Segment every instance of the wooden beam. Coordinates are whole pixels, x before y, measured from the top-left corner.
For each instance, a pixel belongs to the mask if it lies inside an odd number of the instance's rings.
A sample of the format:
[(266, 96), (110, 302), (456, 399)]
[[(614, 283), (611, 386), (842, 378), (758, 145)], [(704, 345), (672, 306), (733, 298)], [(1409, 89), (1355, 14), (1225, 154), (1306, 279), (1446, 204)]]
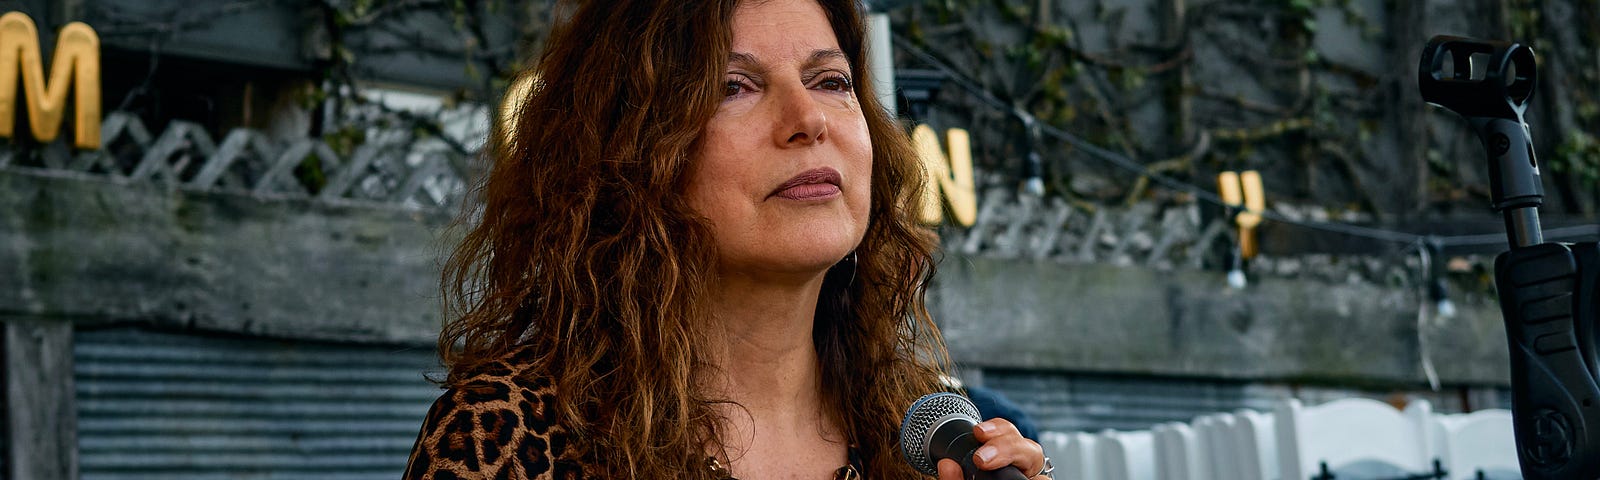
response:
[[(1388, 94), (1392, 107), (1385, 110), (1390, 114), (1385, 125), (1397, 133), (1394, 138), (1398, 159), (1389, 160), (1395, 167), (1368, 172), (1380, 175), (1393, 175), (1393, 179), (1387, 183), (1390, 204), (1380, 206), (1380, 211), (1405, 216), (1423, 212), (1428, 208), (1429, 174), (1427, 155), (1428, 131), (1423, 119), (1427, 111), (1418, 94), (1417, 75), (1407, 73), (1393, 75), (1388, 86)], [(1415, 72), (1422, 45), (1416, 39), (1425, 38), (1428, 26), (1425, 2), (1397, 2), (1388, 14), (1387, 36), (1390, 40), (1387, 53), (1390, 72)]]
[(5, 316), (0, 334), (5, 338), (0, 343), (4, 366), (6, 438), (6, 478), (50, 480), (78, 478), (76, 428), (76, 408), (73, 378), (72, 345), (72, 326), (69, 322)]

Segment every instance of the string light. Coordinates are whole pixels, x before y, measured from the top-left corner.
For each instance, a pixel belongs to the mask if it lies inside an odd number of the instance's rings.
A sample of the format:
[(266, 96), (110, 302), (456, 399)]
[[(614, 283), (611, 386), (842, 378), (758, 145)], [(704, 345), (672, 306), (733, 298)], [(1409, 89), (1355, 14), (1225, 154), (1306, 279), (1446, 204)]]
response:
[(1023, 123), (1027, 136), (1025, 143), (1025, 152), (1022, 171), (1023, 180), (1020, 186), (1022, 193), (1034, 196), (1042, 196), (1044, 192), (1044, 186), (1042, 178), (1042, 158), (1037, 149), (1039, 142), (1039, 132), (1037, 118), (1030, 116), (1019, 117)]
[(1430, 237), (1423, 242), (1420, 251), (1421, 265), (1429, 281), (1428, 295), (1434, 303), (1435, 314), (1441, 319), (1449, 319), (1454, 318), (1457, 312), (1454, 304), (1450, 298), (1444, 272), (1445, 262), (1442, 253), (1442, 245), (1438, 237)]
[[(1230, 243), (1229, 248), (1224, 256), (1227, 267), (1226, 282), (1231, 289), (1237, 290), (1245, 288), (1249, 283), (1244, 271), (1245, 254), (1241, 242), (1230, 236)], [(1229, 206), (1226, 211), (1227, 217), (1234, 220), (1242, 210)]]
[(1242, 269), (1243, 260), (1237, 249), (1230, 249), (1228, 255), (1229, 265), (1229, 269), (1226, 275), (1226, 280), (1229, 287), (1233, 289), (1242, 289), (1246, 287), (1248, 283), (1247, 278)]

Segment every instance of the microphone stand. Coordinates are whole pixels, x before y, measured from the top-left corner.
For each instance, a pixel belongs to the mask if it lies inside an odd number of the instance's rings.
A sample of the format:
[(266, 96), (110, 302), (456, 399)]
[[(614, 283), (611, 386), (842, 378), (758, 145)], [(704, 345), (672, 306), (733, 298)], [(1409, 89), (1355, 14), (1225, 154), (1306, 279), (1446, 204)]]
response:
[(1503, 215), (1511, 249), (1496, 258), (1495, 279), (1510, 349), (1513, 424), (1521, 472), (1528, 480), (1594, 480), (1600, 477), (1600, 389), (1597, 385), (1596, 293), (1600, 270), (1600, 246), (1593, 242), (1570, 244), (1544, 242), (1537, 213), (1543, 197), (1539, 170), (1523, 115), (1537, 80), (1534, 52), (1527, 45), (1438, 35), (1425, 46), (1418, 71), (1419, 87), (1424, 100), (1462, 115), (1482, 141), (1489, 159), (1492, 208)]

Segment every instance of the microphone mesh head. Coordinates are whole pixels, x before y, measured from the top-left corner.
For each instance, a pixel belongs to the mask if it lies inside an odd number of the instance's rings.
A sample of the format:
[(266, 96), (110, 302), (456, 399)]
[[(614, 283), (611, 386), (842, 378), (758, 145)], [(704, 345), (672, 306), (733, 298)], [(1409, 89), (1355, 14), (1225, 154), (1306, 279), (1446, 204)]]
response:
[(952, 415), (959, 415), (967, 417), (975, 424), (979, 422), (980, 415), (974, 404), (965, 397), (955, 393), (941, 392), (926, 395), (917, 400), (908, 410), (901, 426), (900, 448), (907, 461), (915, 468), (924, 473), (937, 476), (936, 461), (932, 458), (928, 448), (929, 440), (940, 420)]

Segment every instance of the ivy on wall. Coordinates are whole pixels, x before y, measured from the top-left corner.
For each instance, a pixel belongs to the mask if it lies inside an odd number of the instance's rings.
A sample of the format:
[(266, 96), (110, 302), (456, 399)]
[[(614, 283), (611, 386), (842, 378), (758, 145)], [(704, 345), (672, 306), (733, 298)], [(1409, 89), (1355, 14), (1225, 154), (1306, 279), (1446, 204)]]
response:
[(1535, 104), (1544, 130), (1535, 134), (1546, 149), (1543, 161), (1557, 176), (1556, 184), (1566, 209), (1579, 211), (1592, 218), (1596, 212), (1596, 185), (1600, 185), (1600, 143), (1596, 136), (1600, 131), (1600, 99), (1595, 94), (1600, 85), (1600, 33), (1591, 26), (1600, 15), (1600, 2), (1552, 0), (1507, 0), (1500, 3), (1507, 35), (1532, 46), (1539, 57), (1541, 79), (1536, 96), (1544, 95), (1544, 102)]
[[(1276, 199), (1393, 219), (1460, 212), (1485, 212), (1488, 190), (1481, 149), (1451, 114), (1421, 105), (1414, 78), (1420, 45), (1436, 32), (1524, 40), (1539, 50), (1543, 82), (1531, 115), (1539, 152), (1557, 175), (1552, 204), (1559, 212), (1592, 216), (1600, 171), (1599, 110), (1593, 92), (1600, 81), (1600, 63), (1594, 53), (1600, 34), (1578, 22), (1549, 21), (1553, 12), (1565, 18), (1596, 18), (1597, 2), (1576, 0), (1483, 0), (1437, 5), (1391, 0), (1258, 0), (1241, 2), (1172, 0), (928, 0), (893, 12), (895, 31), (994, 94), (1041, 119), (1140, 161), (1153, 171), (1178, 175), (1198, 185), (1209, 185), (1215, 171), (1261, 169)], [(1148, 189), (1144, 179), (1120, 177), (1064, 147), (1028, 135), (1021, 124), (955, 94), (941, 97), (933, 121), (974, 129), (979, 165), (989, 172), (992, 186), (1014, 180), (1019, 153), (1035, 148), (1045, 156), (1048, 194), (1090, 203), (1186, 200), (1181, 195)], [(900, 65), (917, 63), (902, 55)]]
[[(1458, 119), (1420, 104), (1413, 77), (1420, 45), (1435, 32), (1518, 39), (1532, 44), (1540, 55), (1542, 79), (1531, 117), (1539, 157), (1549, 166), (1550, 204), (1557, 212), (1594, 216), (1600, 175), (1600, 61), (1600, 32), (1572, 19), (1600, 19), (1600, 3), (1592, 0), (1474, 0), (1459, 2), (1416, 2), (1401, 0), (926, 0), (899, 3), (890, 11), (896, 35), (933, 54), (1020, 111), (1131, 158), (1152, 170), (1207, 187), (1218, 170), (1262, 170), (1274, 199), (1395, 220), (1431, 213), (1483, 212), (1489, 189), (1480, 150)], [(400, 50), (454, 59), (470, 81), (452, 93), (454, 102), (494, 105), (524, 62), (538, 51), (550, 26), (570, 10), (571, 3), (554, 0), (318, 0), (304, 6), (306, 54), (316, 70), (303, 89), (303, 108), (312, 112), (310, 129), (342, 154), (367, 141), (369, 127), (404, 128), (462, 151), (470, 149), (444, 135), (438, 115), (388, 110), (365, 99), (362, 73), (374, 59)], [(973, 130), (979, 166), (989, 187), (1016, 181), (1020, 160), (1035, 151), (1044, 159), (1047, 194), (1082, 204), (1189, 201), (1182, 194), (1158, 189), (1077, 154), (1069, 146), (1033, 135), (1017, 116), (994, 110), (948, 87), (924, 121)], [(169, 35), (204, 23), (177, 10), (172, 18), (130, 18), (126, 27)], [(266, 7), (259, 0), (235, 0), (214, 9), (222, 13)], [(418, 18), (443, 19), (432, 34), (415, 28)], [(515, 25), (512, 39), (490, 34), (494, 23)], [(902, 69), (924, 66), (903, 52), (896, 62)], [(301, 171), (314, 180), (321, 170), (306, 164)], [(376, 34), (392, 40), (386, 45), (365, 41)]]

